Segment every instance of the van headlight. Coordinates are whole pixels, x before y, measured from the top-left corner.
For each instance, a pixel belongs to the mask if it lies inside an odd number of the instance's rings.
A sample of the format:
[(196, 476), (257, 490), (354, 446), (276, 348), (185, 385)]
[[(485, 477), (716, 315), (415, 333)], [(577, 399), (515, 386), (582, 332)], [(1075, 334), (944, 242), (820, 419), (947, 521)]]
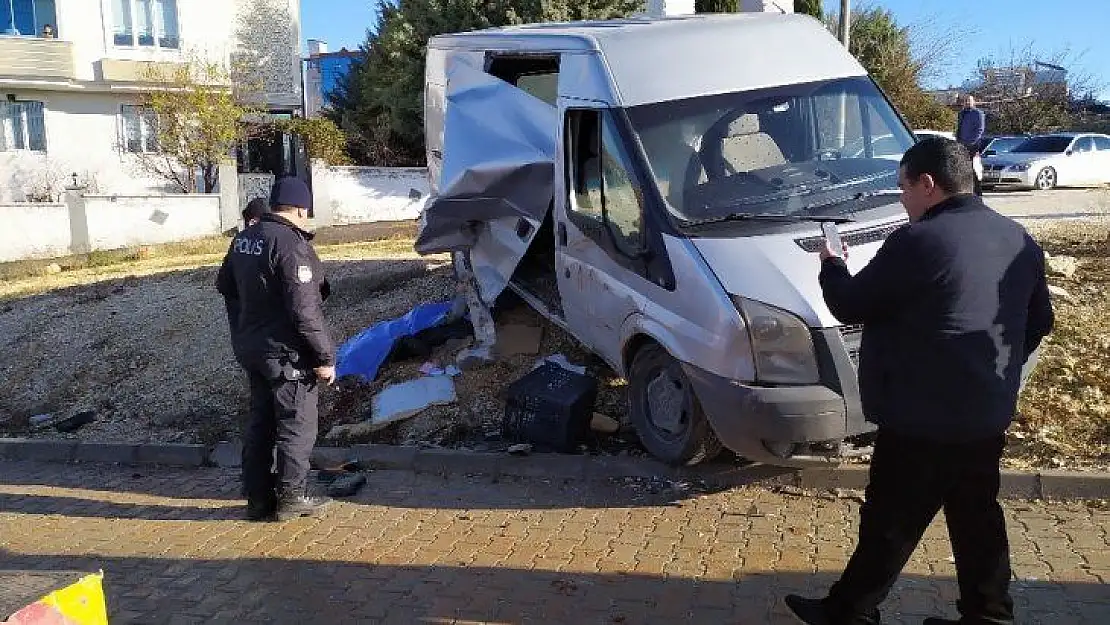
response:
[(751, 340), (755, 361), (756, 378), (758, 382), (774, 384), (819, 384), (819, 375), (815, 350), (810, 330), (802, 319), (784, 310), (738, 296), (731, 297), (746, 322)]

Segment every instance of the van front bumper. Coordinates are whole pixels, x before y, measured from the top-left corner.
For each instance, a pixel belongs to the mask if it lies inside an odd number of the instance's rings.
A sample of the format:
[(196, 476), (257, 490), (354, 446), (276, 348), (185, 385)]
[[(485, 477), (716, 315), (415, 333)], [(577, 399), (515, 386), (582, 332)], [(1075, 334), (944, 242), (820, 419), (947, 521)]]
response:
[(719, 376), (688, 364), (684, 365), (685, 372), (705, 413), (722, 444), (737, 454), (749, 460), (783, 466), (804, 466), (814, 463), (813, 453), (805, 450), (815, 447), (825, 449), (828, 460), (834, 460), (841, 442), (848, 438), (874, 431), (875, 426), (865, 421), (860, 403), (856, 372), (843, 328), (815, 329), (813, 333), (821, 375), (820, 384), (800, 386), (757, 386)]

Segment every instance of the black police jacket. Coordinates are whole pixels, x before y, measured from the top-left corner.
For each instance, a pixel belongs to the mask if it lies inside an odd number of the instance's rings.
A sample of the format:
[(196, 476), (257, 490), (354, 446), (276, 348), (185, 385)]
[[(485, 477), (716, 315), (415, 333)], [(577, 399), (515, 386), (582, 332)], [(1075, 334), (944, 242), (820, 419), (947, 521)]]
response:
[(323, 306), (331, 287), (324, 276), (322, 264), (310, 243), (313, 236), (277, 214), (264, 214), (258, 223), (247, 228), (235, 237), (218, 273), (217, 288), (225, 299), (236, 359), (248, 368), (257, 368), (276, 360), (285, 360), (302, 370), (335, 364), (335, 347), (324, 318)]
[(1047, 287), (1043, 250), (1019, 224), (990, 209), (975, 195), (959, 195), (934, 207), (924, 217), (893, 232), (867, 266), (852, 277), (842, 260), (834, 258), (824, 261), (819, 276), (826, 304), (837, 319), (846, 324), (863, 324), (859, 361), (859, 382), (864, 415), (881, 428), (914, 437), (947, 442), (969, 442), (1003, 434), (1015, 413), (1022, 366), (1053, 327), (1054, 316)]

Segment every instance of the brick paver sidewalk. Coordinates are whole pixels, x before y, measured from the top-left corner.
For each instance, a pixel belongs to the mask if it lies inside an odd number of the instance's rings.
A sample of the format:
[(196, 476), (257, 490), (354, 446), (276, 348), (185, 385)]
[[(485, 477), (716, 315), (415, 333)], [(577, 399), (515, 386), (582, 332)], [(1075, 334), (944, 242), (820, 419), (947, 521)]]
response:
[[(682, 484), (547, 483), (541, 480), (513, 481), (376, 472), (355, 501), (336, 503), (324, 517), (279, 524), (243, 523), (235, 472), (220, 470), (133, 469), (94, 465), (49, 465), (0, 461), (0, 569), (103, 569), (112, 623), (263, 622), (288, 623), (666, 623), (789, 623), (780, 598), (787, 592), (821, 593), (836, 577), (853, 545), (859, 503), (851, 499), (803, 497), (749, 487), (714, 493), (697, 492)], [(1014, 591), (1022, 623), (1110, 623), (1110, 511), (1082, 504), (1009, 503), (1007, 507), (1016, 573)], [(889, 623), (919, 623), (925, 615), (952, 614), (956, 593), (953, 562), (942, 523), (934, 525), (884, 608)]]

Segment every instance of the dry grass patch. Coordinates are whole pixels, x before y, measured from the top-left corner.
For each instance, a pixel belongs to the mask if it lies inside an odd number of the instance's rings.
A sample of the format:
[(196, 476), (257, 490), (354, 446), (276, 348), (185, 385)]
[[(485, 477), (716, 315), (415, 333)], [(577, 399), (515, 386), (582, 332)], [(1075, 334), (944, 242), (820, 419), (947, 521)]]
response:
[(1053, 298), (1057, 326), (1043, 344), (1040, 362), (1021, 397), (1018, 416), (1011, 430), (1007, 463), (1017, 467), (1068, 468), (1105, 468), (1110, 462), (1110, 224), (1086, 222), (1058, 223), (1051, 225), (1031, 226), (1030, 230), (1049, 254), (1072, 256), (1078, 260), (1078, 269), (1071, 279), (1052, 275), (1049, 283), (1067, 293), (1057, 292)]

